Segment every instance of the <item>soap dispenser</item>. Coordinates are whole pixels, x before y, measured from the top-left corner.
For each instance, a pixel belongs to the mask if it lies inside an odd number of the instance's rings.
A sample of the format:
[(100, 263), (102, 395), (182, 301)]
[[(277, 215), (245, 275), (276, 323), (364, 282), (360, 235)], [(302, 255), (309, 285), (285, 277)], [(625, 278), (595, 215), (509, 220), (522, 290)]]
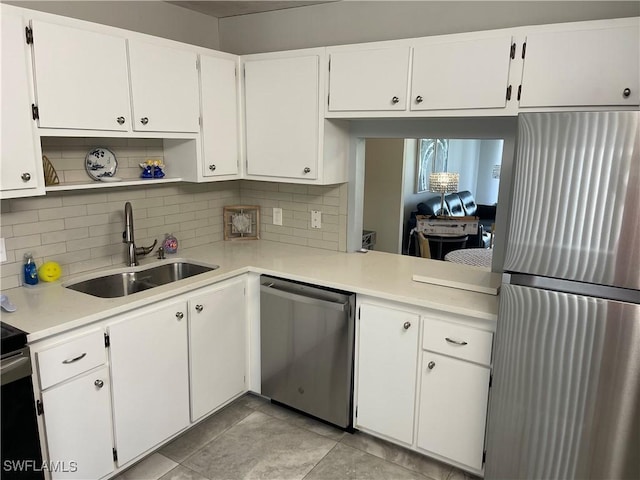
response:
[(24, 258), (24, 264), (23, 268), (24, 278), (24, 285), (36, 285), (38, 282), (38, 273), (36, 264), (31, 253), (25, 253)]

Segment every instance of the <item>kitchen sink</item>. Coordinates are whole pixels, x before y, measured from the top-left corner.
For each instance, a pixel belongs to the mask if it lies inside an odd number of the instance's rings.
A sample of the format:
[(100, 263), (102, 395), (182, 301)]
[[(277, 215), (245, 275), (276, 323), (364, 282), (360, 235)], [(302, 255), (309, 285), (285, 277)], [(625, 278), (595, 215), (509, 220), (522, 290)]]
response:
[(114, 298), (129, 295), (211, 271), (220, 268), (216, 265), (208, 266), (186, 262), (174, 262), (156, 266), (106, 275), (82, 281), (65, 286), (70, 289), (98, 297), (105, 298)]

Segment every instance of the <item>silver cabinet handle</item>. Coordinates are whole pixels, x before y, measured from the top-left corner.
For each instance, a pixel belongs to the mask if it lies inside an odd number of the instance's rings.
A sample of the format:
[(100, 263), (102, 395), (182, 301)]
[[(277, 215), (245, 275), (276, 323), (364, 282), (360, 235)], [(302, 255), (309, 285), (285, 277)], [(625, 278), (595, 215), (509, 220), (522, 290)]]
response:
[(467, 342), (454, 340), (448, 337), (445, 338), (445, 339), (448, 343), (456, 345), (461, 346), (467, 345)]
[(216, 166), (215, 164), (211, 164), (210, 166), (209, 164), (209, 169), (210, 171), (214, 171), (216, 170)]
[(434, 361), (430, 361), (427, 366), (428, 369), (431, 370), (436, 366), (435, 362)]
[(303, 171), (306, 174), (311, 172), (311, 169), (309, 167), (305, 167)]
[(184, 316), (183, 312), (177, 312), (176, 314), (176, 318), (179, 320), (181, 320), (185, 317)]
[(26, 172), (21, 175), (21, 179), (25, 182), (27, 182), (31, 180), (31, 174), (27, 172)]
[(125, 122), (125, 118), (121, 116), (119, 117), (117, 117), (117, 122), (119, 125), (123, 125)]
[(202, 305), (199, 304), (195, 306), (196, 311), (199, 313), (203, 311), (203, 305)]
[(148, 117), (142, 117), (140, 121), (141, 121), (142, 125), (147, 125), (149, 121)]
[(418, 104), (423, 102), (423, 97), (421, 96), (417, 96), (415, 100)]
[(623, 91), (623, 97), (628, 98), (630, 95), (631, 94), (631, 90), (629, 88), (625, 88)]
[(97, 379), (96, 381), (95, 379), (94, 385), (99, 389), (103, 387), (104, 385), (104, 384), (103, 380), (99, 379)]
[(80, 360), (86, 356), (87, 354), (86, 352), (76, 357), (71, 359), (67, 359), (62, 362), (64, 364), (70, 364)]
[(407, 322), (404, 323), (403, 327), (406, 331), (407, 330), (411, 327), (411, 323), (407, 321)]
[(399, 97), (395, 96), (393, 96), (391, 101), (394, 105), (398, 103), (399, 103)]

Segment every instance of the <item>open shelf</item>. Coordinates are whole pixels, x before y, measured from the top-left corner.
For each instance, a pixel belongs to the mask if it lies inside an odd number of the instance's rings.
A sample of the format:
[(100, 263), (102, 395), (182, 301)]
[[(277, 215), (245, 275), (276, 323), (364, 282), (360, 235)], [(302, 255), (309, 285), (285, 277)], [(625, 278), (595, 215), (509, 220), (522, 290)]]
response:
[(138, 179), (124, 180), (117, 182), (109, 182), (93, 181), (89, 183), (82, 182), (62, 183), (58, 185), (46, 186), (44, 191), (49, 192), (92, 189), (101, 188), (109, 188), (130, 186), (151, 185), (171, 183), (181, 182), (183, 178), (163, 178), (161, 179)]

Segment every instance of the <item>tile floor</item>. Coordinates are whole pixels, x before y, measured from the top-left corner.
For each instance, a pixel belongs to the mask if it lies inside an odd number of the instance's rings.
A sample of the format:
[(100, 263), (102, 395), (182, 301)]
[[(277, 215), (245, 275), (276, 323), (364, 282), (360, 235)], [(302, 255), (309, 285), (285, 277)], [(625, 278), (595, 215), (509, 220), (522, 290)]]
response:
[(296, 479), (313, 480), (466, 480), (474, 478), (463, 472), (410, 451), (362, 433), (350, 434), (269, 402), (258, 396), (248, 393), (118, 476), (115, 480), (230, 480), (255, 479), (292, 480)]

